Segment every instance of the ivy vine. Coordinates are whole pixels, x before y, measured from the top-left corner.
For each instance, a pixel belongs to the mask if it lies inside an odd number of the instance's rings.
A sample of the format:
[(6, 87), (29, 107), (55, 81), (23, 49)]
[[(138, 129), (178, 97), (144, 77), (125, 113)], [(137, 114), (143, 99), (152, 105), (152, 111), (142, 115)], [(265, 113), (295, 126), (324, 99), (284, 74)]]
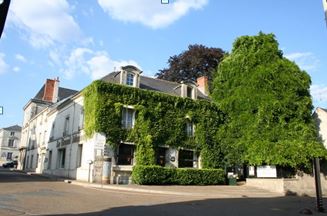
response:
[[(217, 135), (219, 127), (224, 121), (224, 116), (217, 106), (210, 101), (202, 100), (195, 100), (173, 96), (163, 93), (109, 83), (99, 80), (94, 82), (83, 90), (85, 115), (85, 133), (88, 138), (97, 132), (106, 134), (107, 143), (115, 148), (123, 141), (135, 142), (136, 148), (136, 160), (138, 165), (151, 165), (155, 164), (155, 150), (160, 146), (168, 146), (178, 148), (194, 149), (201, 154), (201, 160), (203, 168), (217, 168), (222, 167), (223, 152), (217, 139)], [(125, 105), (133, 106), (136, 112), (136, 116), (134, 128), (129, 130), (122, 127), (122, 110)], [(195, 127), (195, 132), (193, 137), (188, 137), (186, 133), (186, 123), (191, 120)]]

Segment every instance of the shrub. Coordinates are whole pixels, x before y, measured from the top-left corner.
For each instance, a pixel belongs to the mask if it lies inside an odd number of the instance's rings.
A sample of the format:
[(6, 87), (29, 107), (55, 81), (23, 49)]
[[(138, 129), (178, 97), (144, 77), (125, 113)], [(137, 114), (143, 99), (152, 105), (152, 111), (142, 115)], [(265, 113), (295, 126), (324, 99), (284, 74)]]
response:
[(173, 179), (174, 172), (175, 171), (171, 169), (167, 169), (160, 166), (154, 165), (145, 166), (141, 165), (139, 165), (133, 167), (132, 177), (134, 183), (143, 185), (147, 185), (151, 184), (155, 185), (170, 184), (171, 179)]
[(134, 166), (132, 174), (133, 182), (137, 184), (146, 185), (161, 185), (166, 184), (189, 185), (208, 185), (225, 184), (225, 177), (223, 169), (205, 169), (183, 168), (168, 168), (155, 165), (150, 166), (146, 166), (138, 165), (139, 166)]

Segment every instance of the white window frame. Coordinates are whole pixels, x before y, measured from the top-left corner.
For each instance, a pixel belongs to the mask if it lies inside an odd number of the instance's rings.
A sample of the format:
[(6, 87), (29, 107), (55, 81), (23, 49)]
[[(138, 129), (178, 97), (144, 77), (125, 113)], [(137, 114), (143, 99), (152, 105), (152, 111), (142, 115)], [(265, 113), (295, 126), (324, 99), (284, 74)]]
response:
[(70, 121), (70, 117), (68, 114), (65, 119), (64, 126), (63, 136), (65, 136), (69, 134), (69, 127)]
[(130, 86), (134, 86), (135, 80), (135, 74), (131, 72), (127, 72), (126, 77), (126, 85)]
[(8, 147), (14, 147), (15, 143), (15, 140), (13, 139), (9, 139), (8, 142)]
[(84, 128), (84, 110), (82, 107), (80, 114), (79, 123), (78, 130), (80, 130)]
[(186, 123), (186, 133), (188, 137), (194, 137), (195, 127), (195, 125), (189, 120), (187, 120)]
[(62, 149), (58, 149), (58, 162), (57, 167), (60, 169), (64, 169), (66, 164), (66, 148), (60, 148)]
[[(122, 127), (126, 129), (130, 129), (134, 128), (135, 122), (135, 112), (136, 114), (134, 107), (132, 106), (123, 106), (122, 113)], [(129, 122), (129, 113), (132, 112), (131, 115), (131, 119)], [(131, 112), (126, 112), (129, 111)]]
[(77, 153), (76, 168), (78, 168), (82, 166), (82, 158), (83, 148), (83, 144), (78, 144)]
[[(12, 160), (13, 158), (13, 153), (11, 152), (7, 152), (6, 160), (7, 159), (8, 160)], [(10, 158), (9, 156), (10, 154)]]

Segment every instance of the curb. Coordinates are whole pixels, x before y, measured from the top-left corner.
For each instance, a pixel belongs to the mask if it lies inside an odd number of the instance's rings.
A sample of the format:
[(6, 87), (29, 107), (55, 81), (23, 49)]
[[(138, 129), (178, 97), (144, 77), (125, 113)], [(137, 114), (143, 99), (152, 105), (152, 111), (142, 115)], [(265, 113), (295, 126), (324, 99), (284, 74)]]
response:
[(117, 186), (109, 185), (104, 185), (91, 183), (87, 183), (79, 182), (71, 180), (64, 180), (65, 183), (92, 188), (105, 189), (121, 191), (138, 192), (143, 193), (162, 194), (171, 195), (190, 196), (195, 195), (191, 193), (186, 193), (169, 191), (153, 190), (137, 188), (129, 188)]

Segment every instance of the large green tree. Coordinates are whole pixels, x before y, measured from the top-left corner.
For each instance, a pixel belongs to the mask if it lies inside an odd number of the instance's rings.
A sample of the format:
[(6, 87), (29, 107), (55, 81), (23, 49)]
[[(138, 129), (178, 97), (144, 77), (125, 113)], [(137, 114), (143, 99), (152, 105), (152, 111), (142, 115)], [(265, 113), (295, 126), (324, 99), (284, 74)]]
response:
[(309, 90), (311, 81), (310, 76), (293, 62), (283, 57), (283, 53), (279, 49), (274, 34), (264, 34), (260, 32), (257, 36), (241, 36), (234, 42), (232, 51), (220, 64), (215, 76), (213, 98), (223, 112), (228, 115), (227, 123), (219, 130), (218, 137), (226, 155), (226, 164), (236, 164), (245, 163), (254, 165), (269, 164), (295, 167), (306, 165), (315, 156), (325, 155), (325, 150), (317, 140), (317, 132), (311, 114), (313, 106)]
[(196, 81), (197, 78), (203, 76), (207, 76), (209, 80), (209, 87), (213, 78), (213, 75), (225, 52), (222, 49), (218, 48), (207, 47), (203, 45), (193, 44), (195, 45), (189, 45), (188, 50), (184, 51), (178, 55), (171, 56), (168, 61), (169, 67), (161, 70), (156, 75), (158, 78), (176, 82), (185, 81)]

